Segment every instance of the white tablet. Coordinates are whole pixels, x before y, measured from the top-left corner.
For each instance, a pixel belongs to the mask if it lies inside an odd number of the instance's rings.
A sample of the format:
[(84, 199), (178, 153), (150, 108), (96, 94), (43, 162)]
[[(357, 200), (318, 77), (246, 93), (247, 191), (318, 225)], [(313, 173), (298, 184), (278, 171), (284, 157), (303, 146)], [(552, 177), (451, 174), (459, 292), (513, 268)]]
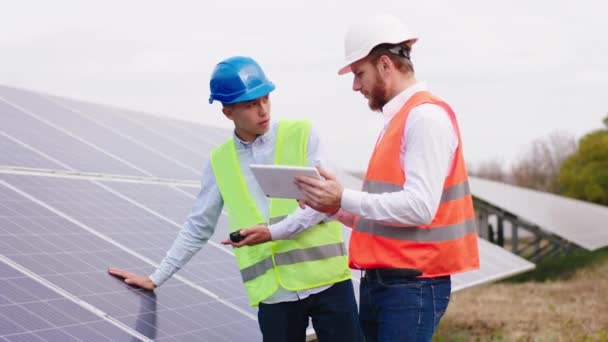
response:
[(283, 165), (274, 165), (252, 164), (249, 166), (266, 196), (274, 198), (281, 198), (300, 199), (305, 197), (294, 183), (295, 176), (307, 176), (319, 179), (322, 179), (316, 168), (312, 167), (293, 166)]

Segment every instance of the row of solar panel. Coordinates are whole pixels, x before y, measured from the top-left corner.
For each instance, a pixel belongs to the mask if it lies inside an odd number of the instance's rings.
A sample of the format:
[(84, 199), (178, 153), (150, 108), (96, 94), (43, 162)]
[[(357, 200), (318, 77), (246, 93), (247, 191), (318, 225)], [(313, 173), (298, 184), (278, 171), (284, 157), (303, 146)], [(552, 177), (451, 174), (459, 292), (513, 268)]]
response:
[(0, 110), (2, 121), (0, 128), (0, 165), (67, 170), (85, 172), (180, 179), (198, 180), (203, 161), (210, 149), (228, 136), (227, 131), (128, 111), (29, 92), (7, 87), (0, 86)]
[(533, 223), (546, 230), (591, 251), (608, 246), (608, 229), (605, 228), (608, 221), (608, 207), (552, 194), (518, 187), (502, 183), (476, 178), (470, 178), (471, 186), (475, 192), (475, 196), (514, 215), (519, 218)]

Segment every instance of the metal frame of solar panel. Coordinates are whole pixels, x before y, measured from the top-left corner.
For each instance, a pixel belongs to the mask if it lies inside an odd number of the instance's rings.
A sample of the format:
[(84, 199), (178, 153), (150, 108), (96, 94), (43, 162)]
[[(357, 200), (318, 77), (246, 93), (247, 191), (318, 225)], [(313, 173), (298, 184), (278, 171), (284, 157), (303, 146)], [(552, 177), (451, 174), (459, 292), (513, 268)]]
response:
[(472, 177), (470, 181), (473, 195), (492, 205), (498, 207), (503, 211), (511, 213), (513, 217), (524, 220), (549, 232), (555, 234), (584, 248), (592, 251), (603, 247), (608, 246), (608, 231), (605, 226), (608, 221), (608, 208), (595, 204), (511, 185)]
[[(123, 340), (111, 334), (131, 333), (124, 340), (133, 338), (167, 341), (196, 340), (223, 341), (246, 341), (262, 339), (256, 321), (256, 310), (249, 306), (232, 250), (218, 243), (229, 233), (226, 215), (221, 216), (215, 233), (209, 241), (178, 274), (153, 292), (133, 288), (106, 273), (107, 266), (117, 266), (142, 274), (152, 273), (177, 235), (198, 191), (198, 173), (211, 148), (230, 135), (227, 131), (64, 98), (0, 86), (0, 119), (7, 124), (0, 129), (0, 149), (9, 152), (0, 158), (0, 254), (4, 261), (24, 272), (19, 277), (32, 284), (29, 288), (52, 288), (63, 294), (62, 298), (102, 319), (112, 340)], [(528, 269), (534, 266), (506, 251), (481, 242), (482, 262), (481, 270), (454, 276), (454, 291)], [(17, 340), (28, 337), (52, 340), (35, 330), (23, 329), (11, 334), (0, 325), (0, 339)], [(12, 301), (6, 305), (25, 304), (37, 307), (49, 303), (35, 292), (40, 299), (25, 303)], [(340, 174), (350, 187), (359, 188), (360, 181), (346, 174)], [(0, 273), (0, 281), (15, 277), (15, 272), (7, 270)], [(90, 322), (78, 321), (78, 325), (105, 334), (104, 329), (87, 327)], [(0, 309), (7, 297), (0, 286)], [(44, 320), (47, 311), (31, 312)], [(357, 284), (359, 272), (353, 271), (353, 279)], [(345, 228), (344, 234), (347, 242), (351, 231)]]

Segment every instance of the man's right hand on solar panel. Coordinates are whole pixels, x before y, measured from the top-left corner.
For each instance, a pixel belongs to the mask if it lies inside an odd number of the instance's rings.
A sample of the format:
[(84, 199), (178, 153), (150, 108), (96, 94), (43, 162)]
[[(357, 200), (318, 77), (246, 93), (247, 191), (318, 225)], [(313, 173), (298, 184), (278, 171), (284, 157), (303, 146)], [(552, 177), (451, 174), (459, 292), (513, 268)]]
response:
[(125, 283), (131, 285), (139, 287), (148, 290), (155, 290), (156, 286), (149, 277), (136, 274), (122, 269), (114, 268), (108, 268), (108, 273), (118, 277), (123, 278)]

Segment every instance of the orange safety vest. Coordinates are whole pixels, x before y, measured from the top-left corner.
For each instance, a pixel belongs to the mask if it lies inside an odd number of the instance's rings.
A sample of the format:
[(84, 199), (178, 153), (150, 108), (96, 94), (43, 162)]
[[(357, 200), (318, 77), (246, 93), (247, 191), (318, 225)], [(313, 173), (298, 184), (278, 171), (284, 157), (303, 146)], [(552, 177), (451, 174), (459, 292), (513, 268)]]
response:
[(402, 191), (406, 178), (400, 159), (400, 149), (406, 122), (410, 112), (414, 107), (428, 103), (441, 106), (448, 114), (458, 136), (459, 143), (455, 154), (452, 168), (444, 183), (442, 197), (437, 213), (429, 225), (419, 226), (406, 226), (390, 225), (360, 217), (356, 218), (349, 245), (349, 263), (351, 268), (361, 269), (378, 268), (416, 268), (423, 272), (422, 277), (437, 277), (479, 268), (479, 258), (474, 209), (468, 183), (468, 178), (462, 151), (462, 142), (455, 114), (449, 105), (424, 90), (413, 95), (391, 121), (382, 139), (377, 145), (370, 160), (362, 190), (371, 193), (381, 193)]

